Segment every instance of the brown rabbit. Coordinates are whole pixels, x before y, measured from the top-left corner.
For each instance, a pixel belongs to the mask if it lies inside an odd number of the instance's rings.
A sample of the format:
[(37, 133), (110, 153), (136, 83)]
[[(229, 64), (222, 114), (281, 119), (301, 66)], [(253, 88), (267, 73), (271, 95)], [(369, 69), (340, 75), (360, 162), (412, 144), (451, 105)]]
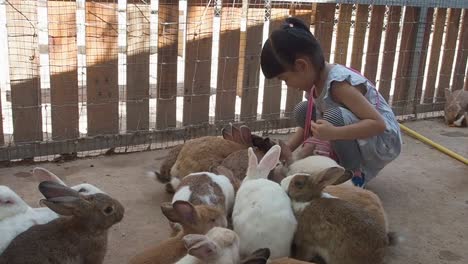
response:
[[(231, 131), (223, 130), (223, 137), (227, 140), (233, 141), (248, 147), (253, 147), (253, 148), (258, 160), (260, 160), (270, 148), (276, 144), (268, 138), (263, 138), (252, 134), (250, 129), (244, 125), (238, 129), (234, 126), (231, 125)], [(234, 176), (241, 181), (243, 180), (246, 175), (247, 170), (248, 166), (248, 148), (242, 149), (232, 153), (227, 158), (222, 161), (221, 165), (232, 171)]]
[(63, 216), (46, 224), (33, 226), (15, 238), (0, 257), (0, 263), (5, 264), (35, 263), (48, 264), (62, 263), (77, 264), (85, 263), (98, 264), (103, 262), (107, 248), (107, 232), (110, 227), (121, 221), (124, 215), (124, 207), (116, 200), (105, 194), (100, 193), (87, 196), (82, 196), (75, 190), (55, 182), (46, 181), (39, 183), (39, 190), (46, 197), (41, 202), (58, 214)]
[(468, 125), (468, 91), (462, 89), (454, 91), (453, 92), (446, 88), (445, 91), (445, 97), (446, 101), (444, 109), (444, 114), (446, 123), (451, 126), (455, 126), (460, 127)]
[(222, 211), (216, 208), (210, 206), (202, 205), (193, 206), (191, 203), (184, 201), (177, 201), (172, 204), (170, 203), (164, 203), (160, 206), (163, 213), (171, 222), (180, 224), (180, 231), (177, 235), (148, 248), (131, 259), (129, 264), (149, 264), (170, 263), (174, 263), (184, 257), (187, 253), (183, 239), (184, 236), (190, 234), (204, 234), (215, 226), (226, 227), (227, 223), (225, 221), (224, 215)]
[(287, 177), (280, 183), (291, 198), (293, 206), (298, 222), (294, 243), (297, 248), (295, 256), (301, 260), (307, 261), (319, 255), (326, 263), (333, 264), (382, 264), (386, 249), (390, 244), (389, 236), (386, 231), (386, 227), (379, 223), (377, 219), (362, 208), (350, 202), (341, 199), (329, 198), (322, 193), (324, 187), (334, 182), (344, 173), (344, 169), (336, 163), (313, 174), (295, 174)]
[(170, 193), (173, 193), (172, 185), (169, 184), (171, 180), (171, 175), (170, 173), (171, 169), (175, 163), (181, 150), (183, 146), (183, 144), (181, 144), (176, 146), (171, 149), (161, 165), (159, 171), (154, 171), (148, 172), (148, 176), (162, 183), (166, 184), (166, 191)]
[[(374, 193), (372, 191), (353, 186), (353, 185), (340, 184), (338, 185), (329, 185), (324, 188), (323, 192), (332, 196), (352, 203), (362, 208), (367, 211), (377, 219), (378, 223), (385, 227), (388, 232), (388, 220), (380, 198)], [(328, 158), (319, 156), (309, 157), (302, 157), (298, 160), (292, 158), (292, 154), (281, 140), (279, 143), (282, 148), (282, 153), (285, 153), (285, 164), (281, 167), (279, 166), (275, 169), (275, 173), (281, 174), (277, 179), (281, 179), (288, 175), (292, 175), (296, 173), (306, 173), (310, 174), (322, 169), (335, 162)]]

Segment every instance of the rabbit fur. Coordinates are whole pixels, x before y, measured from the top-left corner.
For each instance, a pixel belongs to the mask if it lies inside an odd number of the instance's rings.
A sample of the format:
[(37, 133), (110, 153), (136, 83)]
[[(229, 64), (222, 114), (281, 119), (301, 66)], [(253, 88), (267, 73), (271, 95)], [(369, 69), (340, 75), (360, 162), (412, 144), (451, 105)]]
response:
[(184, 236), (183, 240), (189, 254), (182, 259), (176, 264), (216, 264), (220, 263), (225, 264), (236, 264), (240, 263), (239, 246), (240, 241), (238, 235), (233, 231), (229, 229), (219, 227), (215, 227), (209, 231), (208, 231), (206, 235), (193, 234)]
[(222, 227), (226, 227), (227, 223), (223, 217), (223, 212), (217, 208), (205, 205), (192, 205), (191, 203), (184, 201), (177, 201), (173, 203), (165, 203), (160, 206), (163, 213), (169, 221), (180, 224), (181, 228), (179, 232), (175, 237), (171, 237), (160, 243), (149, 247), (142, 252), (135, 256), (130, 260), (130, 264), (168, 263), (175, 263), (184, 257), (187, 253), (183, 239), (184, 236), (190, 234), (204, 234), (214, 227), (218, 226)]
[(171, 172), (170, 174), (171, 169), (174, 165), (183, 146), (183, 144), (181, 144), (176, 146), (171, 149), (161, 165), (159, 171), (149, 171), (147, 174), (151, 179), (159, 181), (161, 183), (166, 184), (166, 191), (169, 193), (174, 193), (174, 191), (173, 187), (170, 183), (171, 179)]
[[(45, 224), (59, 217), (59, 215), (47, 207), (32, 208), (12, 190), (5, 186), (0, 186), (0, 232), (2, 235), (0, 238), (0, 255), (15, 237), (29, 228), (34, 225), (41, 224)], [(38, 182), (47, 181), (52, 181), (65, 186), (67, 185), (57, 176), (51, 172), (43, 168), (38, 167), (33, 170), (33, 175)], [(71, 188), (83, 195), (90, 195), (98, 193), (105, 193), (98, 188), (90, 184), (77, 184)]]
[(236, 196), (232, 217), (234, 230), (239, 236), (241, 240), (240, 251), (241, 257), (245, 257), (251, 254), (255, 249), (262, 248), (271, 248), (273, 258), (286, 257), (290, 256), (290, 250), (296, 228), (297, 222), (291, 207), (291, 201), (279, 184), (267, 179), (269, 172), (275, 167), (278, 162), (281, 150), (280, 146), (275, 145), (267, 152), (259, 164), (252, 148), (249, 148), (249, 165), (246, 176), (243, 181)]
[[(337, 199), (323, 193), (324, 187), (334, 182), (344, 173), (344, 169), (333, 160), (326, 157), (312, 156), (323, 161), (317, 161), (316, 170), (309, 173), (299, 173), (291, 175), (282, 180), (281, 185), (291, 198), (293, 206), (298, 222), (297, 230), (294, 241), (298, 251), (294, 254), (298, 259), (306, 261), (318, 255), (328, 264), (375, 264), (382, 263), (385, 251), (390, 242), (385, 226), (378, 222), (377, 218), (361, 207), (345, 200)], [(322, 158), (329, 159), (328, 163)]]
[(445, 90), (445, 98), (446, 100), (444, 108), (444, 115), (447, 125), (459, 127), (468, 126), (468, 91), (463, 89), (451, 91), (447, 88)]
[(45, 264), (60, 263), (82, 263), (97, 264), (102, 263), (107, 249), (107, 232), (110, 227), (121, 221), (124, 215), (124, 207), (116, 200), (102, 193), (85, 196), (70, 188), (54, 182), (44, 181), (39, 184), (39, 189), (46, 199), (40, 201), (49, 208), (62, 216), (46, 224), (33, 226), (19, 235), (13, 240), (0, 257), (0, 263), (4, 264), (37, 263)]

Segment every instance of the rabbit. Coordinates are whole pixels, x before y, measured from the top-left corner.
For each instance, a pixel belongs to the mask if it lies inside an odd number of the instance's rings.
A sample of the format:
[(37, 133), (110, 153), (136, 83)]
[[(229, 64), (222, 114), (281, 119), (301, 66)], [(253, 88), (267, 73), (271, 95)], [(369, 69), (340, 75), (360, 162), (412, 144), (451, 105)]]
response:
[(240, 241), (238, 235), (233, 231), (229, 229), (219, 227), (215, 227), (209, 231), (208, 231), (206, 235), (193, 234), (184, 236), (183, 240), (188, 251), (188, 255), (176, 263), (179, 264), (216, 264), (220, 263), (225, 264), (236, 264), (240, 263), (239, 248)]
[(166, 191), (169, 193), (174, 193), (174, 191), (173, 187), (170, 183), (171, 179), (171, 175), (170, 172), (172, 167), (175, 163), (181, 150), (183, 146), (183, 144), (179, 144), (171, 149), (168, 154), (165, 158), (161, 166), (159, 171), (149, 171), (147, 174), (151, 179), (159, 181), (161, 183), (166, 184)]
[(210, 169), (218, 166), (227, 156), (236, 151), (247, 147), (238, 143), (214, 136), (204, 136), (206, 137), (197, 138), (186, 142), (181, 149), (176, 161), (170, 170), (171, 180), (166, 186), (166, 191), (176, 190), (182, 178), (191, 173), (206, 171), (210, 171)]
[(315, 263), (302, 261), (287, 257), (282, 258), (273, 260), (268, 260), (270, 256), (270, 250), (267, 248), (263, 248), (255, 251), (248, 257), (246, 259), (242, 260), (241, 264), (294, 264), (313, 264)]
[(102, 263), (107, 249), (107, 235), (108, 229), (122, 220), (124, 215), (124, 207), (116, 200), (105, 194), (100, 193), (87, 196), (81, 195), (75, 190), (54, 182), (44, 181), (39, 184), (39, 189), (46, 199), (40, 201), (49, 208), (62, 216), (46, 224), (33, 226), (26, 231), (20, 234), (13, 240), (0, 257), (0, 263), (16, 264), (23, 263), (39, 263), (43, 264), (62, 263), (88, 263), (93, 264)]
[(222, 227), (226, 227), (227, 225), (222, 211), (214, 207), (203, 205), (193, 205), (186, 201), (176, 201), (173, 204), (166, 202), (161, 205), (161, 210), (168, 220), (181, 225), (181, 230), (177, 235), (148, 248), (131, 259), (130, 264), (168, 263), (174, 263), (183, 258), (187, 253), (183, 239), (184, 236), (190, 234), (204, 234), (214, 227), (218, 226)]
[[(324, 188), (323, 193), (330, 196), (348, 201), (366, 210), (375, 217), (376, 217), (378, 222), (386, 228), (388, 232), (388, 221), (387, 216), (380, 199), (376, 194), (369, 190), (356, 187), (351, 184), (339, 184), (337, 185), (329, 185)], [(304, 173), (313, 174), (318, 172), (329, 166), (333, 166), (337, 163), (328, 157), (320, 156), (311, 156), (295, 161), (291, 161), (291, 153), (285, 155), (285, 163), (290, 164), (289, 166), (285, 165), (280, 168), (282, 174), (279, 178), (283, 178), (287, 175), (292, 175), (298, 173)], [(283, 142), (279, 142), (282, 149), (287, 149)], [(275, 173), (278, 173), (279, 165), (276, 169)], [(283, 151), (285, 154), (287, 151)]]
[(262, 159), (259, 164), (252, 148), (248, 149), (249, 162), (249, 166), (245, 177), (237, 193), (232, 216), (234, 230), (239, 236), (241, 240), (240, 251), (241, 257), (245, 257), (251, 254), (255, 249), (262, 248), (271, 248), (273, 258), (286, 257), (290, 256), (290, 250), (297, 224), (291, 205), (291, 201), (279, 184), (267, 179), (268, 174), (277, 164), (279, 160), (281, 150), (280, 146), (275, 145), (268, 151)]
[[(259, 161), (271, 147), (276, 144), (268, 138), (263, 138), (252, 134), (250, 129), (244, 125), (238, 129), (231, 125), (231, 133), (225, 129), (223, 131), (223, 138), (242, 144), (249, 147), (254, 147), (254, 151), (256, 155)], [(236, 178), (241, 180), (245, 177), (248, 165), (248, 156), (247, 149), (241, 149), (231, 154), (222, 161), (221, 165), (231, 170)]]
[(452, 92), (447, 87), (445, 90), (445, 98), (446, 100), (444, 108), (444, 115), (447, 125), (451, 126), (462, 127), (466, 127), (468, 124), (468, 91), (461, 89)]
[(299, 173), (291, 175), (282, 180), (281, 185), (291, 199), (298, 223), (297, 230), (294, 240), (296, 248), (295, 258), (307, 261), (318, 255), (328, 264), (377, 264), (382, 263), (386, 248), (391, 242), (385, 226), (378, 222), (376, 218), (359, 206), (347, 201), (330, 197), (322, 192), (324, 187), (336, 181), (344, 172), (344, 168), (340, 166), (333, 160), (326, 157), (314, 156), (312, 157), (329, 159), (328, 164), (324, 162), (317, 162), (322, 166), (317, 166), (316, 170), (309, 173)]
[[(28, 205), (12, 190), (5, 186), (5, 187), (0, 188), (0, 196), (4, 196), (1, 200), (9, 201), (4, 203), (0, 202), (0, 232), (2, 235), (0, 238), (0, 255), (15, 237), (29, 228), (34, 225), (41, 224), (45, 224), (59, 217), (59, 215), (47, 207), (32, 208)], [(66, 185), (58, 176), (43, 168), (38, 167), (33, 170), (33, 175), (38, 182), (47, 181), (51, 181), (66, 186)], [(105, 193), (98, 188), (90, 184), (81, 184), (71, 187), (71, 188), (83, 195), (91, 195), (97, 193)]]

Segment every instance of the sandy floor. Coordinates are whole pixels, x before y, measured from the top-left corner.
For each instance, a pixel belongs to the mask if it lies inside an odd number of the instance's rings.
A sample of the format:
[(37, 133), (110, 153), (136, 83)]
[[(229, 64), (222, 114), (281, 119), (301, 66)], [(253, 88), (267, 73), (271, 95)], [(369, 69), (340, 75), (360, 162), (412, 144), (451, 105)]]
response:
[[(468, 263), (468, 167), (417, 141), (405, 136), (403, 152), (398, 159), (382, 171), (376, 179), (369, 184), (369, 188), (377, 193), (381, 198), (389, 216), (391, 229), (404, 236), (405, 241), (394, 248), (390, 248), (386, 263), (398, 264), (419, 263), (427, 264), (444, 263), (457, 264)], [(110, 233), (110, 243), (105, 263), (126, 263), (129, 258), (149, 244), (160, 241), (168, 236), (168, 225), (159, 208), (161, 202), (171, 200), (160, 184), (152, 181), (144, 176), (145, 171), (158, 167), (167, 150), (79, 160), (65, 163), (54, 163), (40, 164), (55, 173), (71, 185), (83, 182), (89, 182), (99, 187), (121, 201), (126, 209), (125, 217), (121, 223), (113, 227)], [(406, 124), (427, 136), (468, 157), (468, 129), (446, 128), (440, 120), (415, 122)], [(41, 196), (37, 189), (37, 185), (28, 173), (35, 166), (17, 166), (0, 169), (0, 184), (9, 186), (22, 196), (30, 205), (37, 206)]]

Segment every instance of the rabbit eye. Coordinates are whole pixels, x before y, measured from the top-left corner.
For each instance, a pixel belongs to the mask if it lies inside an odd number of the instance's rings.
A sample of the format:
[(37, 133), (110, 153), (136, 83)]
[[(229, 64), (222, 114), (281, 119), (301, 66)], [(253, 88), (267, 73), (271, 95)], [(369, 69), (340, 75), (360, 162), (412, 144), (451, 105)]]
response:
[(214, 219), (210, 219), (210, 222), (215, 223), (216, 221), (216, 219), (212, 218)]
[(109, 206), (110, 207), (107, 207), (104, 209), (104, 213), (107, 215), (111, 214), (113, 212), (113, 208)]
[(10, 200), (6, 200), (2, 203), (9, 205), (13, 204), (14, 203)]
[(305, 183), (304, 181), (295, 181), (294, 183), (295, 187), (299, 188), (300, 189), (304, 187)]
[(81, 192), (85, 192), (86, 194), (87, 190), (84, 188), (80, 188), (78, 192), (83, 193)]

